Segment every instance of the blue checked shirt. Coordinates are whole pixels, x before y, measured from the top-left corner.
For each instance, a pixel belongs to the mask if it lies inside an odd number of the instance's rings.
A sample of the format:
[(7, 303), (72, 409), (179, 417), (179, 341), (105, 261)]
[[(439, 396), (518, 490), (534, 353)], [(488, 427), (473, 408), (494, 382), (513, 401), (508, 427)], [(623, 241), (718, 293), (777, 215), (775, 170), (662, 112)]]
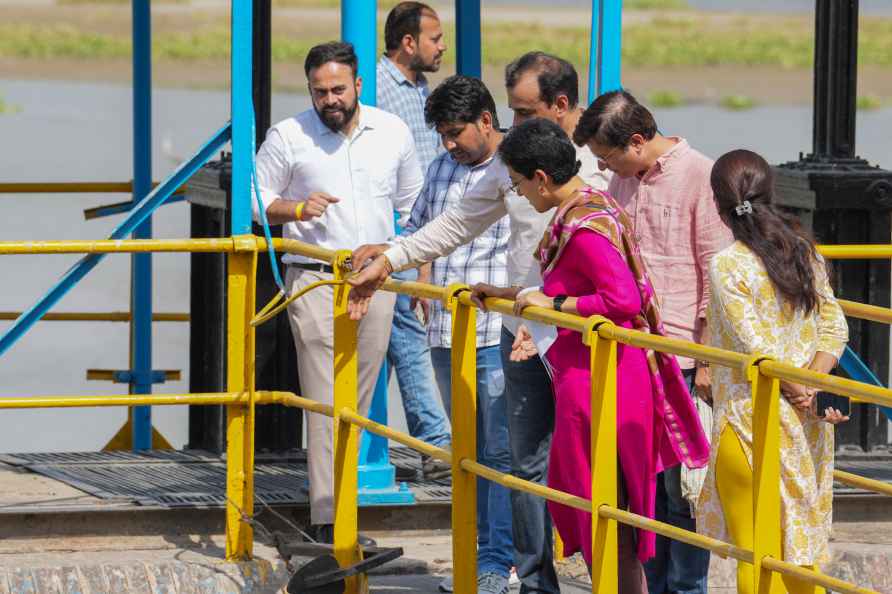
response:
[[(431, 282), (436, 285), (445, 286), (452, 283), (466, 283), (470, 285), (481, 282), (499, 286), (507, 285), (507, 249), (510, 232), (508, 216), (504, 216), (470, 242), (458, 247), (449, 255), (433, 260)], [(413, 233), (448, 209), (456, 207), (471, 187), (488, 185), (487, 172), (497, 160), (495, 156), (473, 168), (458, 163), (447, 153), (443, 153), (432, 162), (427, 172), (424, 188), (414, 204), (406, 230), (406, 234)], [(444, 309), (441, 301), (431, 301), (431, 317), (428, 328), (429, 346), (447, 348), (451, 347), (451, 313)], [(500, 344), (501, 314), (491, 312), (477, 312), (477, 348)]]
[(400, 71), (392, 61), (383, 55), (377, 65), (376, 71), (377, 99), (377, 107), (396, 115), (408, 125), (415, 141), (417, 157), (424, 173), (435, 158), (443, 151), (439, 136), (435, 130), (428, 127), (424, 118), (424, 106), (430, 91), (427, 80), (422, 73), (418, 73), (417, 84), (411, 83)]

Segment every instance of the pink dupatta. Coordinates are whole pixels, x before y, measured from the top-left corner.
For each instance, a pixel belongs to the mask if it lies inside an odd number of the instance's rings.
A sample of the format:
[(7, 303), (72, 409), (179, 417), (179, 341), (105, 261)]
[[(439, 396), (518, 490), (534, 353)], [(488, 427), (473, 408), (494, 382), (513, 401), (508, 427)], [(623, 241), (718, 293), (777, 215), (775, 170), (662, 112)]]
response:
[[(573, 234), (583, 228), (594, 231), (604, 236), (626, 261), (637, 283), (642, 303), (642, 311), (633, 321), (634, 329), (661, 336), (666, 336), (654, 291), (636, 243), (631, 234), (632, 225), (626, 214), (609, 194), (585, 186), (578, 197), (563, 204), (555, 215), (539, 246), (537, 256), (540, 262), (543, 277), (552, 270)], [(681, 463), (691, 468), (703, 467), (708, 462), (710, 447), (675, 356), (645, 349), (654, 392), (655, 413), (654, 418), (654, 458), (657, 472)]]

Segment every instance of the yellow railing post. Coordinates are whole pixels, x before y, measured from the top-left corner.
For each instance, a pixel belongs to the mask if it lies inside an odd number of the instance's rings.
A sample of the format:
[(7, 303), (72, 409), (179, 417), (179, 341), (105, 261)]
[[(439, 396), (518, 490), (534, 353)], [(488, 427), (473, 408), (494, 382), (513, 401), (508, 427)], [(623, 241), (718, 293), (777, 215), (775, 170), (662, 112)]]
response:
[(253, 552), (253, 527), (241, 516), (253, 517), (254, 409), (254, 330), (249, 323), (255, 310), (255, 286), (257, 262), (257, 246), (254, 236), (233, 237), (237, 249), (228, 256), (228, 344), (227, 377), (229, 392), (248, 392), (251, 396), (246, 404), (232, 404), (227, 407), (227, 460), (226, 553), (227, 559), (249, 559)]
[(752, 385), (753, 403), (753, 502), (754, 533), (753, 550), (755, 593), (760, 594), (782, 594), (784, 589), (779, 575), (762, 566), (762, 559), (768, 556), (782, 561), (781, 533), (780, 466), (780, 403), (779, 380), (762, 374), (758, 364), (765, 358), (758, 358), (748, 370)]
[(476, 309), (459, 301), (458, 294), (469, 289), (466, 285), (454, 284), (447, 289), (447, 306), (452, 315), (451, 385), (451, 413), (453, 437), (452, 446), (452, 510), (454, 593), (459, 594), (477, 594), (477, 536), (476, 513), (477, 504), (476, 475), (463, 469), (460, 462), (464, 459), (476, 461), (476, 410), (477, 406), (476, 387)]
[(591, 406), (592, 522), (592, 592), (602, 594), (618, 594), (618, 548), (617, 521), (600, 516), (598, 509), (602, 506), (617, 508), (618, 464), (616, 440), (617, 436), (616, 341), (602, 338), (598, 333), (598, 327), (612, 324), (602, 318), (590, 320), (588, 331), (584, 333), (583, 340), (590, 346), (591, 360)]
[[(358, 384), (357, 323), (349, 318), (347, 310), (349, 286), (345, 284), (334, 287), (334, 370), (333, 418), (334, 508), (334, 554), (341, 567), (348, 567), (362, 560), (358, 544), (358, 480), (359, 430), (357, 426), (341, 420), (338, 413), (345, 408), (355, 413), (358, 407)], [(345, 594), (359, 594), (367, 591), (367, 580), (364, 574), (346, 579)], [(349, 251), (340, 250), (334, 263), (334, 280), (342, 280), (346, 276)]]

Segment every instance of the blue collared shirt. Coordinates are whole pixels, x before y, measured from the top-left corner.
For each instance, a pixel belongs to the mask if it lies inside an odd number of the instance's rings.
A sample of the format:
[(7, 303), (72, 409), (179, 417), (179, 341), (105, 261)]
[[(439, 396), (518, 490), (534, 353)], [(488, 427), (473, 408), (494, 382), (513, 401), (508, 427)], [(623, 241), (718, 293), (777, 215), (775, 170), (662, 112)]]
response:
[(396, 115), (407, 124), (415, 141), (416, 151), (422, 170), (426, 172), (430, 164), (443, 150), (438, 133), (426, 125), (424, 117), (424, 106), (430, 91), (427, 79), (419, 72), (416, 84), (408, 80), (389, 58), (382, 56), (377, 65), (376, 72), (377, 96), (377, 107)]

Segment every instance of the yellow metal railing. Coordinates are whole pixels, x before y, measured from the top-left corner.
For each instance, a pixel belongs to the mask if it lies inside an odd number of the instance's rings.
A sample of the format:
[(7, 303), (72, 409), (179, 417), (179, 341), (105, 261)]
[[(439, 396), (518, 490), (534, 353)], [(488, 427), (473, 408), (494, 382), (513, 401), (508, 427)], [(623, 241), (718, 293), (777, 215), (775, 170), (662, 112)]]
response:
[[(860, 593), (872, 591), (780, 560), (779, 380), (793, 381), (882, 406), (892, 406), (892, 390), (804, 370), (760, 356), (742, 354), (621, 328), (601, 317), (584, 318), (535, 307), (524, 310), (524, 318), (579, 331), (591, 349), (592, 391), (592, 497), (590, 501), (498, 472), (476, 462), (476, 310), (465, 285), (438, 286), (389, 280), (382, 289), (440, 300), (452, 313), (453, 333), (452, 368), (454, 439), (451, 453), (369, 420), (357, 413), (357, 324), (349, 320), (346, 309), (349, 288), (340, 281), (334, 290), (334, 405), (327, 406), (287, 392), (256, 391), (254, 384), (255, 324), (260, 323), (255, 301), (257, 257), (267, 246), (264, 239), (249, 235), (222, 239), (21, 242), (0, 242), (0, 254), (70, 253), (213, 252), (228, 253), (228, 392), (207, 394), (87, 396), (83, 397), (56, 396), (0, 399), (0, 409), (100, 406), (219, 404), (227, 405), (227, 559), (247, 559), (252, 555), (253, 533), (247, 518), (253, 516), (254, 406), (277, 403), (334, 418), (335, 502), (334, 552), (342, 566), (359, 560), (357, 498), (358, 430), (370, 431), (452, 464), (453, 504), (452, 510), (454, 583), (457, 594), (476, 592), (476, 480), (478, 476), (592, 513), (593, 543), (592, 592), (617, 593), (617, 522), (648, 530), (752, 564), (758, 592), (782, 592), (778, 575), (790, 575), (837, 592)], [(754, 495), (756, 526), (753, 551), (618, 509), (616, 499), (616, 343), (655, 349), (745, 371), (752, 383), (754, 403)], [(335, 266), (335, 280), (344, 281), (348, 252), (334, 252), (294, 241), (275, 239), (273, 248), (322, 260)], [(821, 246), (827, 258), (892, 258), (892, 246)], [(892, 321), (892, 310), (843, 301), (847, 314), (883, 322)], [(891, 495), (890, 485), (838, 471), (837, 481)], [(512, 316), (513, 302), (488, 298), (487, 308)], [(363, 576), (349, 579), (346, 592), (356, 593), (368, 590)]]

